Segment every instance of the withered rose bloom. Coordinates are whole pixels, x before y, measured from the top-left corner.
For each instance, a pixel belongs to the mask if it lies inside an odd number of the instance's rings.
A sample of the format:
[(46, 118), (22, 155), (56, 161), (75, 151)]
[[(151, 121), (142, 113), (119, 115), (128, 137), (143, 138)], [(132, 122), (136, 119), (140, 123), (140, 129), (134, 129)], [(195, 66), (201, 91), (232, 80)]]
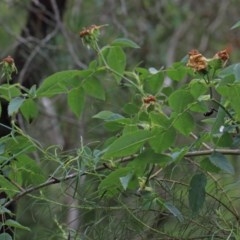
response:
[(216, 53), (213, 58), (216, 59), (220, 59), (224, 62), (225, 62), (229, 59), (229, 55), (230, 49), (226, 48), (228, 49), (225, 49)]
[(88, 48), (92, 47), (90, 48), (96, 49), (97, 44), (99, 36), (100, 36), (100, 31), (99, 29), (108, 25), (99, 25), (101, 26), (96, 25), (92, 25), (86, 28), (82, 28), (84, 29), (79, 33), (79, 35), (82, 40), (83, 44), (87, 46)]
[(194, 49), (192, 50), (188, 53), (189, 57), (188, 61), (187, 66), (192, 68), (196, 71), (201, 72), (199, 71), (204, 71), (206, 70), (208, 65), (207, 60), (198, 50)]
[(9, 64), (13, 64), (14, 63), (14, 59), (10, 56), (8, 56), (1, 61)]
[(150, 95), (144, 98), (143, 99), (144, 104), (151, 104), (156, 102), (156, 100), (157, 100), (155, 96)]
[(91, 35), (97, 30), (103, 26), (91, 25), (91, 26), (83, 29), (79, 34), (81, 38)]

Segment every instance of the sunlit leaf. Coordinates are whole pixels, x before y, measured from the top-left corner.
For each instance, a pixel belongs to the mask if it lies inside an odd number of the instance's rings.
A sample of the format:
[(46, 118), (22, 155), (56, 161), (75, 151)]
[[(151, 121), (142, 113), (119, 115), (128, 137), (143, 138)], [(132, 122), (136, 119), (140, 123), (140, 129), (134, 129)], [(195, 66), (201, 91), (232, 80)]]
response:
[(85, 90), (85, 93), (93, 97), (101, 100), (105, 100), (105, 91), (99, 79), (95, 78), (90, 78), (86, 80), (85, 80), (82, 85), (84, 90)]
[(5, 84), (1, 84), (0, 87), (0, 97), (8, 101), (9, 101), (13, 98), (21, 95), (21, 92), (19, 88), (14, 85)]
[(123, 38), (117, 38), (119, 39), (115, 39), (111, 44), (113, 46), (125, 47), (136, 48), (140, 48), (140, 46), (136, 44), (136, 43), (129, 39)]
[(121, 115), (117, 113), (114, 113), (110, 111), (102, 111), (93, 116), (93, 118), (96, 118), (101, 119), (106, 121), (110, 121), (119, 119), (123, 119), (124, 117)]
[(77, 87), (80, 85), (81, 79), (88, 78), (92, 73), (92, 71), (88, 70), (81, 70), (83, 71), (77, 70), (66, 70), (68, 71), (63, 71), (55, 73), (44, 79), (42, 83), (36, 92), (37, 96), (41, 96), (39, 97), (45, 96), (49, 97), (53, 96), (57, 94), (66, 93), (72, 88)]
[(176, 63), (171, 67), (167, 69), (167, 73), (168, 77), (172, 79), (173, 80), (179, 81), (183, 79), (186, 75), (188, 71), (187, 67), (183, 63), (179, 62), (177, 63)]
[(183, 112), (183, 113), (176, 115), (175, 114), (175, 119), (172, 121), (174, 122), (173, 124), (176, 129), (181, 133), (185, 135), (189, 135), (190, 132), (194, 129), (195, 125), (194, 119), (191, 114), (190, 114), (187, 112)]
[(25, 186), (31, 185), (34, 184), (39, 184), (43, 182), (47, 176), (45, 176), (45, 174), (42, 170), (42, 169), (36, 161), (28, 156), (24, 154), (17, 157), (17, 160), (15, 164), (15, 168), (18, 170), (16, 174), (15, 172), (15, 178), (18, 174), (20, 176), (22, 185)]
[(165, 76), (163, 72), (160, 71), (154, 74), (150, 74), (147, 78), (144, 79), (144, 90), (149, 93), (154, 95), (158, 93), (163, 83)]
[(12, 196), (14, 196), (17, 192), (18, 194), (19, 190), (15, 185), (11, 183), (2, 175), (0, 175), (0, 190), (3, 192), (7, 193), (7, 195), (11, 197)]
[(189, 92), (190, 91), (184, 90), (177, 90), (170, 95), (168, 99), (169, 105), (174, 111), (178, 112), (182, 112), (190, 103), (194, 102), (194, 98), (193, 97)]
[(126, 57), (121, 47), (111, 47), (106, 49), (107, 53), (106, 56), (106, 60), (108, 65), (112, 70), (112, 74), (113, 72), (114, 76), (118, 83), (120, 83), (120, 79), (121, 80), (125, 70), (126, 64)]
[(128, 185), (130, 181), (133, 176), (133, 173), (130, 173), (125, 176), (119, 178), (119, 179), (124, 190), (126, 190), (128, 187)]
[(191, 80), (191, 81), (189, 85), (190, 87), (190, 93), (196, 98), (197, 98), (202, 95), (206, 93), (208, 89), (208, 87), (205, 82), (205, 81), (198, 79), (195, 79)]
[(18, 113), (19, 110), (23, 103), (24, 103), (25, 99), (26, 98), (19, 97), (15, 97), (17, 98), (13, 98), (10, 102), (8, 106), (8, 115), (11, 116), (14, 114)]
[(30, 228), (24, 226), (18, 222), (12, 219), (7, 219), (4, 223), (4, 225), (12, 227), (23, 230), (31, 231)]
[(148, 131), (142, 130), (137, 131), (132, 133), (126, 134), (120, 137), (111, 144), (103, 156), (104, 159), (106, 159), (118, 157), (122, 157), (130, 155), (135, 153), (142, 147), (144, 143), (152, 138), (153, 138), (152, 133)]
[[(121, 184), (120, 178), (125, 177), (129, 174), (133, 173), (132, 172), (132, 169), (128, 167), (124, 167), (126, 168), (120, 168), (112, 172), (102, 180), (98, 187), (99, 193), (101, 195), (103, 195), (107, 197), (111, 197), (118, 193), (122, 188), (123, 190), (122, 182)], [(130, 180), (131, 179), (129, 179), (128, 184)]]
[(37, 117), (38, 113), (38, 106), (36, 102), (32, 99), (28, 98), (30, 99), (26, 99), (22, 105), (21, 104), (20, 110), (24, 117), (28, 122)]
[(156, 153), (160, 153), (163, 151), (168, 149), (174, 143), (176, 135), (176, 131), (172, 128), (166, 129), (168, 130), (160, 128), (155, 128), (157, 129), (153, 129), (154, 138), (150, 139), (149, 143), (151, 147)]

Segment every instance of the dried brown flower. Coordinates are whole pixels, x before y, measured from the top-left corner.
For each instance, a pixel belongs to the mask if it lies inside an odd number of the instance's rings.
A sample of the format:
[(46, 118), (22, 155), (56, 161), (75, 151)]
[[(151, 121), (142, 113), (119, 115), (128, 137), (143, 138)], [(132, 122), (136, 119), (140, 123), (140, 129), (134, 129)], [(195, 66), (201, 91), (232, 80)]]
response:
[(14, 59), (10, 56), (8, 56), (1, 61), (9, 64), (13, 64), (14, 63)]
[(192, 68), (196, 71), (201, 71), (206, 70), (208, 65), (207, 60), (198, 50), (194, 49), (192, 50), (188, 53), (189, 57), (188, 61), (187, 66)]
[(103, 26), (92, 25), (88, 27), (83, 29), (79, 34), (81, 38), (85, 38), (84, 37), (92, 35), (94, 32), (95, 31), (102, 27)]
[(151, 95), (148, 96), (143, 98), (144, 105), (145, 104), (150, 104), (156, 102), (156, 97)]
[(228, 61), (230, 52), (231, 52), (231, 49), (229, 48), (227, 48), (223, 50), (216, 53), (213, 58), (216, 59), (220, 59), (224, 62)]

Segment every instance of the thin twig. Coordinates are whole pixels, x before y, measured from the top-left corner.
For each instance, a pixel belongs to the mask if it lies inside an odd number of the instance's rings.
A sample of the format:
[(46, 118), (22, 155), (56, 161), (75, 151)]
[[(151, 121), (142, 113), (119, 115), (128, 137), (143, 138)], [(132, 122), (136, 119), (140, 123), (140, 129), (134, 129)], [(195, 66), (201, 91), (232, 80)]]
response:
[[(64, 177), (58, 178), (51, 177), (46, 181), (39, 185), (28, 188), (23, 191), (22, 191), (17, 194), (10, 200), (5, 204), (5, 207), (9, 206), (13, 202), (18, 200), (24, 196), (43, 188), (48, 186), (60, 183), (67, 181), (76, 177), (87, 175), (91, 173), (91, 172), (86, 171), (79, 174), (79, 172), (75, 172)], [(206, 150), (194, 151), (186, 153), (184, 157), (195, 157), (207, 155), (210, 155), (214, 153), (221, 153), (225, 155), (240, 155), (240, 149), (208, 149), (210, 150)], [(123, 163), (131, 161), (137, 157), (138, 155), (136, 154), (134, 155), (117, 160), (116, 159), (116, 163)], [(95, 169), (94, 172), (102, 171), (103, 170), (107, 168), (103, 165)]]

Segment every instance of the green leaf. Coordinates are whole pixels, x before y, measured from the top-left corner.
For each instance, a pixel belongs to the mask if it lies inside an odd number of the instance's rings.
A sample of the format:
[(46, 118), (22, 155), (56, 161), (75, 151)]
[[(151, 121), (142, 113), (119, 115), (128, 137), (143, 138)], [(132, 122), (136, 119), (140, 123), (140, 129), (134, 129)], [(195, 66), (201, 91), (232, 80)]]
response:
[(110, 121), (119, 119), (123, 119), (125, 118), (121, 115), (117, 113), (114, 113), (110, 111), (102, 111), (93, 116), (93, 118), (96, 118), (101, 119), (106, 121)]
[(177, 162), (181, 160), (182, 160), (185, 155), (189, 150), (189, 149), (188, 147), (184, 147), (179, 149), (174, 149), (172, 153), (171, 152), (171, 157), (173, 161), (173, 162)]
[(11, 236), (7, 233), (4, 233), (0, 234), (0, 240), (13, 240)]
[(229, 100), (229, 104), (230, 103), (232, 108), (236, 111), (236, 117), (235, 115), (236, 120), (240, 120), (240, 106), (239, 102), (240, 96), (240, 82), (237, 82), (233, 84), (228, 84), (225, 86), (221, 86), (217, 88), (217, 90), (221, 95), (225, 97), (225, 100)]
[(104, 159), (106, 159), (118, 157), (122, 157), (130, 155), (135, 153), (142, 147), (144, 143), (152, 138), (153, 138), (152, 133), (148, 131), (144, 130), (140, 130), (135, 132), (126, 134), (120, 137), (111, 144), (103, 156)]
[(173, 121), (173, 125), (178, 131), (184, 135), (188, 136), (190, 132), (194, 129), (195, 125), (194, 121), (195, 121), (191, 114), (187, 112), (183, 112), (178, 114)]
[(21, 91), (20, 90), (17, 86), (13, 85), (6, 84), (2, 84), (0, 87), (0, 97), (8, 101), (9, 101), (13, 98), (21, 95)]
[(139, 110), (139, 106), (138, 106), (135, 104), (130, 102), (130, 103), (125, 104), (123, 108), (124, 112), (130, 115), (137, 114)]
[(114, 131), (122, 129), (125, 126), (131, 124), (131, 120), (127, 118), (118, 118), (118, 119), (106, 121), (104, 124), (104, 127), (108, 129), (109, 130)]
[(191, 81), (189, 85), (190, 87), (190, 92), (192, 95), (193, 96), (197, 99), (199, 96), (203, 95), (207, 92), (208, 88), (205, 83), (204, 80), (200, 79), (195, 79), (191, 80)]
[(200, 163), (201, 168), (209, 172), (218, 173), (219, 173), (220, 169), (213, 164), (212, 164), (208, 158), (204, 158)]
[(5, 150), (6, 148), (4, 143), (0, 143), (0, 155), (4, 154), (5, 152)]
[(9, 197), (13, 197), (15, 194), (19, 192), (19, 190), (15, 185), (11, 183), (2, 175), (0, 175), (0, 190), (1, 192), (5, 192)]
[(119, 178), (121, 184), (124, 190), (126, 190), (128, 187), (129, 183), (133, 176), (133, 173), (128, 173), (127, 175)]
[(173, 128), (165, 129), (160, 128), (156, 128), (152, 131), (154, 136), (155, 137), (151, 139), (150, 138), (149, 143), (151, 147), (156, 153), (160, 153), (169, 148), (173, 144), (175, 140), (176, 134), (175, 130)]
[(240, 80), (240, 63), (236, 63), (238, 64), (234, 64), (233, 67), (233, 73), (235, 78), (235, 82), (239, 82)]
[(84, 81), (82, 86), (85, 91), (85, 93), (93, 97), (101, 100), (105, 100), (105, 91), (99, 79), (95, 78), (89, 78)]
[(234, 82), (234, 73), (233, 75), (234, 64), (233, 64), (229, 66), (220, 70), (218, 74), (218, 76), (221, 80), (220, 85), (221, 85), (223, 81), (225, 84), (225, 81), (223, 80), (228, 79), (228, 81), (231, 80), (231, 82)]
[(10, 219), (7, 219), (4, 223), (4, 225), (12, 227), (19, 229), (30, 231), (31, 231), (30, 228), (26, 227), (22, 225), (18, 222), (14, 220)]
[(51, 75), (45, 79), (37, 90), (36, 94), (41, 97), (45, 96), (50, 97), (59, 94), (63, 93), (67, 93), (71, 88), (79, 86), (81, 81), (80, 81), (79, 77), (86, 78), (93, 73), (89, 70), (81, 70), (83, 71), (77, 70), (66, 70), (68, 71), (63, 71), (55, 73), (56, 74)]
[(239, 28), (240, 26), (240, 21), (238, 21), (238, 22), (234, 24), (231, 28), (231, 30), (236, 29), (234, 28)]
[(150, 163), (157, 164), (162, 167), (164, 167), (171, 163), (173, 159), (169, 155), (165, 154), (161, 154), (157, 153), (150, 149), (146, 149), (146, 150), (139, 154), (135, 160), (133, 160), (137, 162), (137, 164), (142, 165), (138, 163), (143, 163), (148, 164)]
[(189, 199), (189, 205), (194, 215), (198, 213), (202, 207), (205, 201), (205, 189), (207, 182), (206, 176), (202, 173), (198, 173), (193, 176), (190, 183), (188, 199)]
[[(226, 132), (223, 133), (214, 135), (213, 135), (212, 139), (216, 146), (223, 147), (227, 147), (231, 148), (233, 144), (233, 140), (232, 133)], [(232, 126), (231, 126), (231, 127), (235, 128)]]
[(108, 65), (112, 70), (112, 74), (113, 72), (114, 76), (118, 83), (120, 83), (120, 79), (121, 80), (125, 70), (126, 64), (126, 57), (121, 47), (109, 47), (111, 48), (107, 48), (107, 52), (106, 59)]
[(10, 102), (8, 106), (8, 115), (11, 116), (14, 114), (18, 113), (19, 110), (23, 103), (24, 103), (25, 99), (21, 97), (15, 97), (17, 98), (13, 98)]
[(171, 67), (167, 69), (167, 73), (168, 77), (172, 79), (172, 80), (179, 81), (183, 79), (186, 75), (188, 71), (187, 67), (183, 63), (179, 62), (177, 63), (176, 63)]
[(169, 202), (166, 202), (163, 204), (166, 209), (176, 217), (177, 217), (177, 219), (181, 222), (185, 221), (184, 220), (184, 218), (182, 214), (177, 207), (173, 205), (173, 204)]
[(162, 71), (160, 71), (155, 74), (153, 74), (149, 75), (145, 80), (144, 78), (144, 88), (145, 92), (147, 92), (154, 95), (158, 93), (163, 83), (165, 75), (164, 74)]
[(3, 142), (6, 146), (6, 151), (10, 152), (14, 157), (12, 158), (14, 158), (22, 154), (24, 154), (32, 152), (36, 150), (36, 143), (29, 139), (29, 136), (16, 136), (13, 138), (6, 138), (4, 142)]
[(170, 95), (168, 100), (169, 104), (169, 105), (174, 111), (178, 112), (182, 112), (187, 108), (188, 104), (193, 103), (194, 99), (192, 95), (186, 90), (177, 90)]
[(156, 126), (160, 127), (160, 126), (166, 129), (172, 124), (172, 123), (168, 117), (169, 116), (167, 116), (162, 112), (150, 112), (149, 116), (151, 120), (151, 126)]
[(36, 185), (41, 183), (45, 180), (46, 176), (45, 176), (43, 171), (37, 162), (33, 159), (28, 156), (23, 154), (24, 155), (21, 155), (16, 158), (18, 160), (15, 162), (15, 166), (17, 170), (17, 173), (14, 173), (16, 178), (16, 175), (19, 175), (19, 177), (23, 186), (27, 186), (31, 185), (36, 184)]
[(81, 87), (71, 90), (68, 94), (68, 105), (72, 111), (78, 118), (80, 117), (84, 107), (85, 99), (85, 95), (84, 91)]
[[(111, 197), (118, 193), (123, 187), (120, 180), (123, 177), (127, 176), (128, 174), (132, 174), (132, 169), (128, 167), (123, 167), (125, 168), (120, 168), (112, 172), (104, 179), (100, 183), (98, 188), (100, 195), (103, 195), (107, 197)], [(128, 183), (129, 185), (129, 182)]]
[(30, 99), (26, 99), (22, 105), (21, 104), (20, 110), (24, 117), (28, 122), (37, 117), (38, 113), (38, 106), (36, 102), (34, 100)]
[[(226, 112), (223, 110), (225, 109), (219, 108), (217, 114), (217, 115), (214, 121), (211, 132), (213, 134), (219, 134), (220, 132), (220, 127), (224, 125), (225, 121)], [(223, 104), (224, 99), (222, 96), (221, 104), (222, 102)]]
[(207, 105), (202, 101), (196, 101), (195, 103), (191, 105), (190, 109), (192, 112), (196, 112), (205, 113), (208, 111), (209, 111), (209, 109)]
[(111, 46), (125, 47), (136, 48), (140, 48), (140, 46), (136, 44), (136, 43), (131, 40), (124, 38), (117, 38), (119, 39), (115, 39), (111, 44)]
[(211, 162), (213, 164), (223, 171), (230, 174), (234, 174), (234, 169), (233, 167), (227, 159), (223, 154), (218, 152), (216, 152), (212, 153), (209, 157), (209, 159)]

